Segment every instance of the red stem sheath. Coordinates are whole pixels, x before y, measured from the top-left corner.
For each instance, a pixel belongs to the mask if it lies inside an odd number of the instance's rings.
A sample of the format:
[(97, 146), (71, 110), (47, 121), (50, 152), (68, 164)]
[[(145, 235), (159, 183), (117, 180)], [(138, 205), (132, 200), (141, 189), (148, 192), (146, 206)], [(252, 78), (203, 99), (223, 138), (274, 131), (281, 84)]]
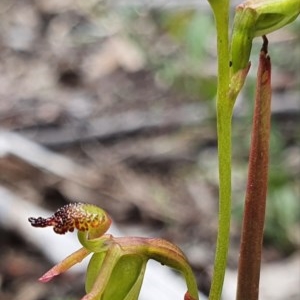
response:
[(248, 177), (243, 223), (238, 273), (237, 300), (257, 300), (259, 293), (259, 285), (261, 258), (265, 213), (267, 191), (268, 175), (269, 149), (271, 104), (271, 63), (267, 51), (268, 40), (264, 36), (264, 43), (260, 55), (256, 90), (255, 109), (253, 119), (252, 135), (250, 151)]

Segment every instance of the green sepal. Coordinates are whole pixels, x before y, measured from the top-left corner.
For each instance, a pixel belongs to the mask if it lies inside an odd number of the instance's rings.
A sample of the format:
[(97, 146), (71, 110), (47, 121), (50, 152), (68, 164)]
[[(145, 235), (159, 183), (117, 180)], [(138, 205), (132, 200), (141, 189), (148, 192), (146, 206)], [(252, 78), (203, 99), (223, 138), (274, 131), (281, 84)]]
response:
[(103, 300), (109, 300), (113, 299), (118, 300), (138, 300), (139, 295), (144, 277), (147, 260), (143, 256), (133, 255), (126, 255), (121, 257), (115, 267), (111, 275), (107, 286), (104, 292)]
[(230, 59), (231, 61), (231, 68), (232, 74), (234, 74), (241, 70), (245, 69), (249, 63), (249, 59), (251, 51), (253, 38), (255, 37), (255, 21), (257, 16), (255, 11), (251, 9), (244, 9), (241, 7), (237, 7), (236, 13), (235, 15), (232, 36)]
[(99, 252), (101, 253), (97, 253), (93, 254), (89, 262), (86, 275), (85, 288), (85, 289), (88, 294), (92, 289), (96, 279), (102, 267), (102, 265), (106, 255), (106, 252)]
[(83, 299), (104, 300), (138, 300), (145, 272), (146, 264), (148, 259), (145, 256), (136, 254), (123, 254), (118, 247), (114, 247), (114, 249), (107, 252), (95, 253), (90, 260), (87, 272), (86, 281), (86, 290), (87, 294)]

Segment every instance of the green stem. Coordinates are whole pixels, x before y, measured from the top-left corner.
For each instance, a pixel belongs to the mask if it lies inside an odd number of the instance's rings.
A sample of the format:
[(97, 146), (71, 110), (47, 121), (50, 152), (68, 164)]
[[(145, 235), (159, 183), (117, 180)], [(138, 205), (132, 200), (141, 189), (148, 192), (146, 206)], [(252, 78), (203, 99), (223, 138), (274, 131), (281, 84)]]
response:
[(229, 245), (230, 231), (231, 203), (231, 123), (234, 100), (229, 98), (229, 84), (230, 80), (229, 63), (229, 40), (228, 35), (229, 19), (229, 1), (210, 0), (210, 3), (214, 13), (217, 31), (218, 70), (217, 112), (218, 147), (219, 171), (219, 225), (215, 257), (214, 270), (209, 298), (211, 300), (219, 300), (221, 297), (227, 261), (227, 257)]
[(223, 117), (222, 111), (219, 111), (218, 116), (218, 141), (219, 175), (219, 224), (216, 249), (214, 266), (214, 270), (209, 298), (211, 300), (219, 300), (221, 297), (222, 290), (226, 267), (227, 261), (227, 255), (229, 246), (230, 230), (231, 204), (231, 124), (226, 121), (228, 115)]

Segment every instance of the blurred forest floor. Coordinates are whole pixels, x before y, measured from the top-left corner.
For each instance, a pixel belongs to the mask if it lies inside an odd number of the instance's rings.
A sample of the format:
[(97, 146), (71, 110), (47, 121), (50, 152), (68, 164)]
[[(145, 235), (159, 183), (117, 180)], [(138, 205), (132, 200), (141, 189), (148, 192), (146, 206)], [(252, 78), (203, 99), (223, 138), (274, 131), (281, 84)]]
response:
[[(213, 263), (217, 225), (218, 195), (216, 136), (214, 102), (216, 75), (215, 45), (212, 18), (207, 11), (180, 8), (175, 10), (132, 8), (124, 6), (111, 8), (103, 2), (85, 1), (12, 0), (3, 0), (0, 5), (0, 195), (6, 190), (38, 207), (54, 210), (71, 201), (94, 203), (107, 210), (124, 234), (161, 236), (179, 245), (189, 258), (199, 281), (199, 288), (204, 293), (208, 293)], [(270, 273), (279, 272), (278, 282), (272, 281), (263, 299), (291, 300), (300, 298), (299, 286), (300, 275), (296, 268), (299, 263), (300, 183), (300, 47), (299, 22), (294, 26), (270, 36), (270, 50), (273, 61), (273, 87), (274, 95), (269, 198), (263, 261)], [(42, 285), (35, 280), (51, 266), (51, 261), (16, 228), (13, 220), (4, 222), (0, 212), (0, 300), (78, 299), (83, 287), (82, 279), (66, 275), (52, 285)], [(232, 244), (229, 255), (229, 268), (234, 271), (237, 266), (242, 209), (247, 170), (247, 161), (257, 57), (253, 56), (251, 74), (235, 112), (233, 134), (233, 205)], [(291, 275), (293, 280), (284, 286), (283, 279)], [(261, 46), (258, 39), (254, 47), (254, 53)], [(47, 148), (49, 152), (41, 152), (38, 145)], [(22, 215), (15, 206), (16, 217)], [(5, 214), (4, 206), (0, 203), (0, 210)], [(61, 156), (52, 157), (53, 151)]]

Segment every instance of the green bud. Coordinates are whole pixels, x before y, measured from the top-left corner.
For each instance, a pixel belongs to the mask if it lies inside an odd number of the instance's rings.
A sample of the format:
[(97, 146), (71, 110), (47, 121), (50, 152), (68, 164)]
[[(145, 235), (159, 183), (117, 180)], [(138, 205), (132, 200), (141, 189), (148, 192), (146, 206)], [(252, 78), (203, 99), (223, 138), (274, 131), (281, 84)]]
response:
[(232, 74), (234, 74), (238, 71), (246, 68), (249, 62), (249, 59), (252, 46), (252, 41), (254, 37), (265, 35), (274, 31), (288, 24), (296, 19), (300, 12), (300, 0), (249, 0), (237, 6), (235, 15), (232, 35), (231, 52), (231, 58)]

